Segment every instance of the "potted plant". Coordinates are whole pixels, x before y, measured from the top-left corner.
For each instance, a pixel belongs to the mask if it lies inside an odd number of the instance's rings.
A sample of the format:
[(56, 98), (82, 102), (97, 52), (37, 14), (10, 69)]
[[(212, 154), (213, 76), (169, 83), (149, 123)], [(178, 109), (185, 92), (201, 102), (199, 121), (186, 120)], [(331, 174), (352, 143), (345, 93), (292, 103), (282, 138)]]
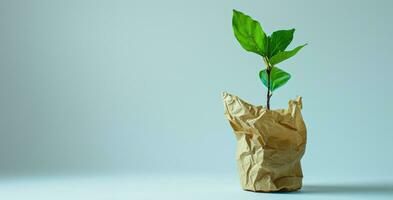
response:
[(237, 139), (237, 161), (241, 182), (243, 189), (251, 191), (269, 192), (286, 191), (294, 191), (299, 190), (302, 186), (302, 180), (303, 176), (300, 161), (305, 151), (306, 139), (306, 127), (301, 114), (302, 104), (302, 100), (300, 96), (295, 100), (290, 100), (288, 109), (278, 109), (274, 110), (270, 109), (270, 100), (275, 90), (285, 84), (291, 78), (290, 74), (277, 67), (277, 64), (295, 55), (299, 50), (303, 48), (306, 44), (297, 47), (291, 50), (286, 50), (292, 40), (295, 29), (283, 30), (274, 31), (270, 36), (266, 35), (259, 22), (246, 15), (239, 11), (233, 10), (233, 15), (232, 24), (235, 37), (242, 47), (247, 51), (255, 53), (261, 56), (264, 62), (266, 67), (259, 72), (259, 77), (264, 85), (267, 89), (266, 102), (266, 106), (255, 106), (242, 100), (238, 97), (224, 92), (222, 95), (225, 108), (225, 114), (228, 119)]

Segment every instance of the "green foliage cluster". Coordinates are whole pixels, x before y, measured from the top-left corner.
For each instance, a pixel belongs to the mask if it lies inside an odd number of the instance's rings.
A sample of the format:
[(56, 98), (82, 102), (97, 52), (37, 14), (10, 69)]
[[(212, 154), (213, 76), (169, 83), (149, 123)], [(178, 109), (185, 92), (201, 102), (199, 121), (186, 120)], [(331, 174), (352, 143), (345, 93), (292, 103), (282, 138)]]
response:
[[(259, 22), (244, 14), (236, 10), (233, 10), (233, 14), (232, 23), (234, 34), (241, 46), (246, 50), (250, 52), (253, 52), (263, 57), (266, 67), (267, 68), (260, 71), (259, 76), (262, 82), (268, 88), (268, 99), (271, 96), (273, 91), (287, 83), (290, 78), (290, 74), (279, 68), (276, 65), (289, 58), (295, 55), (299, 50), (303, 48), (306, 44), (297, 47), (291, 50), (287, 50), (287, 48), (292, 41), (295, 29), (283, 30), (279, 30), (274, 32), (269, 36), (266, 35)], [(268, 108), (269, 106), (269, 100), (268, 102)]]

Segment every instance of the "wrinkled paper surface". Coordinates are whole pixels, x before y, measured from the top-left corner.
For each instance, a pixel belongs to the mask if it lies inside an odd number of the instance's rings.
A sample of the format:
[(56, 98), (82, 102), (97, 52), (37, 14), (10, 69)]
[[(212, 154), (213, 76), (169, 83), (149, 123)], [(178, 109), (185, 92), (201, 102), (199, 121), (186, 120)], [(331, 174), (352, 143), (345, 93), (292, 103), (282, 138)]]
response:
[(251, 105), (238, 97), (224, 92), (222, 95), (225, 107), (225, 114), (229, 121), (234, 131), (237, 141), (237, 163), (243, 189), (253, 191), (269, 192), (280, 191), (293, 191), (302, 188), (302, 178), (303, 176), (300, 161), (305, 151), (306, 139), (306, 128), (301, 114), (302, 102), (300, 97), (295, 100), (290, 100), (288, 109), (268, 110), (264, 107)]

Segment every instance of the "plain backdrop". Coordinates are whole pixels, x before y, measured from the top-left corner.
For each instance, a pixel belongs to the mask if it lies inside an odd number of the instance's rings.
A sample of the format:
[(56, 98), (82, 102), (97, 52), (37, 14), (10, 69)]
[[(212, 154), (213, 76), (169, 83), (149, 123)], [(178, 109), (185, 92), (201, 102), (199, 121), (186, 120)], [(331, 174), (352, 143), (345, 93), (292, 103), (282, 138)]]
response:
[(254, 104), (265, 104), (266, 91), (258, 77), (258, 72), (265, 66), (258, 55), (244, 51), (234, 38), (231, 25), (232, 9), (243, 11), (259, 21), (267, 34), (279, 29), (297, 28), (291, 48), (304, 43), (309, 44), (294, 57), (278, 66), (292, 74), (292, 79), (272, 96), (272, 108), (286, 108), (288, 100), (303, 95), (303, 114), (308, 130), (308, 144), (302, 163), (305, 178), (338, 179), (343, 176), (393, 179), (393, 128), (392, 124), (393, 100), (391, 75), (393, 71), (392, 53), (393, 49), (393, 0), (366, 1), (347, 0), (225, 1), (200, 0), (196, 1), (174, 0), (114, 1), (0, 0), (0, 174), (8, 176), (55, 174), (120, 173), (163, 173), (194, 174), (207, 173), (237, 175), (235, 156), (236, 141), (229, 124), (223, 114), (222, 91), (233, 93)]

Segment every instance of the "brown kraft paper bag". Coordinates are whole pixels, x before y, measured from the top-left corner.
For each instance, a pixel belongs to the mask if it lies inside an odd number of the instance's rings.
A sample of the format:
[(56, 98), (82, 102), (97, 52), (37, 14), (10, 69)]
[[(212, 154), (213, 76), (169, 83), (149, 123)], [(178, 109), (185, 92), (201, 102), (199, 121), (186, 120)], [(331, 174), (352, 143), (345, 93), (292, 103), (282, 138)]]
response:
[(236, 155), (238, 168), (240, 174), (241, 184), (244, 190), (264, 192), (289, 191), (299, 190), (302, 186), (302, 178), (303, 176), (300, 161), (305, 151), (306, 139), (306, 128), (301, 113), (302, 105), (301, 96), (294, 100), (290, 100), (288, 109), (268, 110), (261, 106), (254, 106), (244, 101), (238, 97), (224, 92), (222, 95), (225, 107), (225, 114), (229, 121), (234, 131), (237, 141), (237, 151)]

